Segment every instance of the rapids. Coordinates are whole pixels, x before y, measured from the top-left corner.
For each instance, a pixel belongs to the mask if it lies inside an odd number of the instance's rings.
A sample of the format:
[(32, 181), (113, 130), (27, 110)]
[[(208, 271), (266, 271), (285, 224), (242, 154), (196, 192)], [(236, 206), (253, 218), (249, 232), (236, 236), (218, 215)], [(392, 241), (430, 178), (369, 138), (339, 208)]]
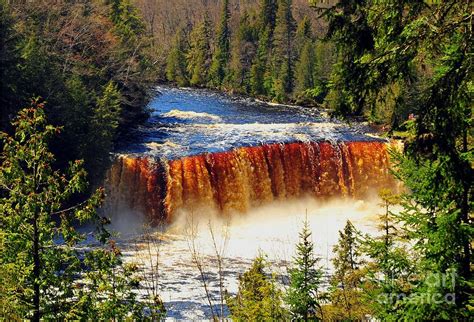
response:
[[(152, 115), (148, 123), (138, 129), (131, 141), (124, 142), (117, 152), (115, 160), (107, 174), (105, 211), (111, 216), (114, 228), (121, 232), (125, 246), (140, 236), (142, 223), (149, 222), (162, 227), (156, 231), (163, 243), (155, 251), (161, 259), (160, 289), (169, 310), (169, 316), (177, 318), (202, 318), (210, 316), (199, 277), (190, 253), (190, 236), (199, 243), (199, 249), (208, 271), (211, 293), (217, 303), (218, 291), (213, 243), (209, 235), (209, 227), (215, 227), (216, 235), (229, 237), (225, 244), (225, 286), (231, 293), (236, 291), (237, 276), (249, 266), (253, 257), (260, 251), (265, 252), (283, 279), (297, 239), (302, 220), (306, 215), (313, 230), (317, 253), (324, 259), (324, 266), (330, 271), (331, 250), (346, 220), (350, 219), (365, 232), (373, 232), (374, 215), (379, 211), (378, 202), (374, 196), (378, 189), (395, 185), (389, 173), (389, 159), (386, 140), (365, 134), (367, 128), (360, 124), (350, 126), (327, 118), (317, 111), (300, 107), (265, 103), (204, 90), (181, 89), (158, 87), (159, 94), (150, 104)], [(131, 259), (142, 258), (140, 251), (127, 249)]]

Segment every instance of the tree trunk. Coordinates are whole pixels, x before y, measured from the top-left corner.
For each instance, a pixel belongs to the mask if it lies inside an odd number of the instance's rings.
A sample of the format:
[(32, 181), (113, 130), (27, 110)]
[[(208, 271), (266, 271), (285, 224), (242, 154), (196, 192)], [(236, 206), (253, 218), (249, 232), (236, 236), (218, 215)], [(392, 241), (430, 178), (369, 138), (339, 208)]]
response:
[(39, 213), (35, 212), (33, 220), (33, 227), (34, 231), (33, 242), (33, 259), (34, 263), (33, 274), (34, 278), (33, 285), (34, 294), (33, 299), (33, 314), (32, 321), (37, 322), (35, 321), (40, 321), (40, 280), (40, 264), (39, 243), (38, 220), (38, 214)]

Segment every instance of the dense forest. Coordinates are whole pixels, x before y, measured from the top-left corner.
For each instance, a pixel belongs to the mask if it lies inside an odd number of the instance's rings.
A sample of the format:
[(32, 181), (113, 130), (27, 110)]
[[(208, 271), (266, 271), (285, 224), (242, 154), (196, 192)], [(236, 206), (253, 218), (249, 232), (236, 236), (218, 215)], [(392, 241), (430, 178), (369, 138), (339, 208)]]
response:
[[(291, 1), (262, 1), (259, 6), (247, 7), (231, 10), (232, 4), (228, 1), (223, 1), (219, 20), (215, 24), (206, 12), (195, 24), (185, 23), (177, 29), (167, 57), (166, 66), (166, 77), (168, 81), (174, 82), (180, 86), (195, 86), (215, 88), (280, 102), (294, 101), (311, 105), (322, 104), (328, 91), (328, 83), (335, 58), (334, 49), (330, 42), (325, 42), (316, 36), (321, 35), (323, 27), (314, 20), (305, 15), (296, 20), (294, 7)], [(309, 15), (314, 11), (306, 10)]]
[(32, 99), (40, 98), (46, 102), (45, 109), (49, 122), (62, 128), (61, 134), (51, 147), (57, 157), (60, 167), (64, 167), (69, 160), (83, 159), (91, 177), (101, 176), (114, 142), (125, 129), (146, 119), (147, 115), (145, 108), (149, 95), (149, 84), (156, 80), (151, 53), (152, 49), (150, 39), (146, 36), (145, 27), (137, 9), (128, 1), (112, 1), (110, 5), (102, 1), (80, 1), (74, 2), (62, 1), (51, 3), (47, 1), (24, 1), (12, 2), (2, 1), (1, 12), (1, 90), (0, 99), (2, 110), (0, 122), (2, 129), (7, 129), (10, 122), (19, 110), (29, 104)]
[[(333, 116), (352, 120), (361, 118), (380, 125), (403, 140), (403, 151), (391, 150), (392, 172), (406, 189), (400, 196), (388, 191), (379, 192), (384, 212), (379, 217), (379, 235), (366, 236), (348, 221), (334, 248), (334, 271), (326, 281), (306, 221), (289, 268), (286, 288), (282, 289), (264, 255), (257, 257), (250, 268), (240, 276), (237, 295), (222, 291), (220, 304), (209, 301), (213, 320), (224, 319), (224, 310), (217, 308), (225, 303), (233, 320), (300, 320), (353, 321), (371, 318), (382, 320), (471, 320), (474, 312), (472, 264), (473, 218), (473, 139), (472, 2), (467, 0), (437, 1), (410, 0), (392, 1), (221, 0), (183, 1), (140, 0), (16, 1), (0, 0), (0, 128), (1, 132), (0, 177), (0, 319), (163, 320), (166, 304), (157, 292), (140, 299), (135, 291), (142, 283), (137, 265), (126, 262), (108, 230), (109, 217), (98, 210), (105, 196), (101, 184), (115, 144), (135, 126), (144, 123), (150, 114), (146, 107), (155, 84), (166, 81), (179, 86), (205, 87), (277, 102), (292, 102), (311, 108), (328, 108)], [(78, 246), (88, 237), (75, 228), (88, 221), (98, 227), (93, 235), (100, 246), (90, 251)]]

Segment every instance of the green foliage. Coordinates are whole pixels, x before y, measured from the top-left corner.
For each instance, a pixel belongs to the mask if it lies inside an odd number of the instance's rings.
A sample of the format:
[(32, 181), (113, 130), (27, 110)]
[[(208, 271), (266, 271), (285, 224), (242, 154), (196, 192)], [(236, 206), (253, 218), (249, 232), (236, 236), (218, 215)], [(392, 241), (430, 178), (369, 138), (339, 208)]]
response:
[[(72, 306), (70, 300), (73, 296), (72, 281), (80, 270), (80, 262), (76, 252), (71, 246), (83, 238), (72, 226), (74, 219), (83, 222), (99, 219), (95, 211), (101, 200), (102, 191), (98, 190), (92, 198), (74, 207), (67, 207), (67, 201), (74, 195), (84, 190), (86, 173), (82, 168), (82, 163), (78, 161), (71, 164), (66, 175), (53, 169), (54, 157), (48, 150), (47, 142), (54, 135), (59, 132), (58, 128), (47, 125), (43, 105), (35, 100), (30, 108), (22, 110), (14, 123), (15, 133), (13, 137), (2, 134), (4, 146), (1, 156), (0, 179), (0, 211), (2, 215), (1, 249), (2, 248), (0, 268), (4, 277), (12, 273), (15, 280), (9, 278), (2, 288), (2, 298), (9, 299), (5, 304), (7, 313), (12, 317), (27, 317), (37, 320), (41, 317), (48, 318), (59, 318)], [(63, 246), (58, 245), (61, 238)]]
[[(168, 81), (182, 85), (217, 88), (250, 95), (264, 99), (280, 102), (295, 102), (307, 105), (321, 104), (327, 93), (327, 83), (334, 59), (330, 44), (320, 45), (314, 43), (312, 26), (309, 18), (303, 16), (297, 28), (291, 0), (261, 0), (257, 11), (244, 9), (239, 15), (239, 24), (235, 19), (231, 19), (228, 0), (223, 2), (222, 14), (216, 28), (217, 32), (213, 42), (210, 35), (204, 37), (210, 27), (204, 29), (202, 23), (195, 26), (193, 32), (184, 34), (182, 39), (183, 45), (178, 47), (175, 41), (168, 52), (166, 73)], [(184, 77), (179, 64), (184, 61), (187, 66), (186, 72), (189, 76)], [(209, 66), (209, 54), (212, 58)]]
[[(105, 227), (109, 220), (99, 216), (96, 210), (103, 200), (103, 190), (99, 189), (89, 198), (77, 203), (72, 203), (73, 197), (79, 196), (86, 187), (86, 173), (80, 161), (72, 162), (66, 174), (54, 169), (55, 158), (48, 148), (48, 141), (59, 133), (61, 129), (47, 124), (43, 103), (35, 100), (30, 107), (22, 110), (13, 125), (16, 133), (11, 137), (2, 132), (3, 151), (0, 157), (0, 211), (2, 215), (0, 237), (0, 276), (2, 280), (0, 287), (1, 314), (3, 318), (16, 320), (26, 318), (34, 320), (79, 319), (107, 320), (128, 318), (140, 319), (147, 310), (152, 316), (161, 317), (165, 312), (162, 301), (138, 302), (134, 288), (138, 288), (137, 265), (124, 263), (120, 252), (113, 242), (109, 242), (110, 249), (98, 248), (82, 252), (77, 245), (86, 238), (74, 228), (76, 224), (93, 223), (98, 227), (95, 236), (100, 243), (106, 242), (110, 236)], [(105, 89), (106, 95), (99, 101), (107, 106), (113, 101), (116, 90), (112, 84)]]
[(312, 234), (309, 228), (307, 219), (305, 220), (303, 227), (299, 235), (300, 240), (296, 246), (297, 251), (293, 261), (294, 266), (289, 271), (290, 284), (286, 296), (285, 300), (289, 307), (292, 318), (305, 321), (312, 320), (318, 320), (323, 318), (323, 314), (321, 308), (321, 302), (325, 299), (322, 290), (322, 282), (323, 270), (317, 266), (319, 258), (315, 257), (314, 250), (314, 245), (311, 239)]
[(155, 302), (150, 304), (138, 298), (138, 294), (132, 290), (139, 288), (140, 280), (138, 277), (139, 266), (132, 262), (124, 263), (122, 253), (117, 247), (114, 242), (110, 241), (108, 247), (85, 253), (84, 265), (89, 268), (84, 274), (82, 284), (78, 286), (78, 302), (68, 314), (68, 319), (78, 319), (97, 320), (101, 321), (137, 319), (142, 320), (146, 318), (151, 318), (154, 320), (159, 320), (163, 318), (166, 312), (161, 300)]
[(267, 29), (269, 30), (270, 38), (273, 33), (276, 23), (276, 18), (278, 5), (277, 0), (260, 0), (260, 29), (263, 30)]
[(294, 42), (296, 27), (296, 22), (292, 14), (292, 0), (280, 0), (278, 3), (278, 8), (276, 20), (276, 25), (274, 33), (273, 48), (274, 46), (273, 64), (274, 68), (273, 72), (275, 76), (275, 85), (276, 99), (282, 101), (288, 93), (292, 93), (294, 85), (294, 69), (296, 50)]
[(93, 139), (89, 143), (87, 150), (91, 155), (96, 155), (95, 159), (91, 156), (89, 159), (93, 160), (90, 167), (93, 169), (105, 171), (109, 162), (109, 154), (113, 149), (116, 132), (120, 123), (121, 107), (122, 97), (120, 92), (117, 87), (113, 82), (109, 82), (104, 88), (103, 94), (97, 101), (97, 105), (93, 112), (92, 121), (90, 125)]
[(303, 92), (308, 89), (313, 89), (315, 85), (314, 77), (315, 71), (315, 63), (314, 65), (315, 57), (314, 47), (311, 40), (307, 40), (302, 47), (300, 57), (296, 65), (295, 71), (296, 69), (295, 91), (299, 92)]
[(127, 41), (138, 36), (143, 33), (145, 27), (141, 17), (139, 16), (137, 8), (133, 6), (129, 0), (112, 0), (111, 13), (111, 19), (115, 25), (116, 31), (118, 32), (122, 39), (127, 39)]
[(5, 128), (8, 124), (10, 114), (16, 112), (15, 105), (18, 101), (17, 94), (18, 90), (17, 85), (15, 82), (19, 75), (19, 71), (17, 65), (20, 59), (20, 53), (17, 46), (18, 46), (19, 38), (14, 28), (14, 20), (12, 16), (6, 0), (1, 0), (0, 3), (0, 94), (0, 128)]
[[(471, 261), (473, 232), (472, 225), (473, 196), (472, 112), (472, 3), (465, 1), (445, 1), (441, 2), (409, 1), (360, 2), (342, 1), (324, 13), (329, 21), (329, 37), (336, 43), (341, 60), (330, 86), (340, 97), (335, 103), (336, 112), (360, 115), (365, 110), (371, 110), (379, 97), (395, 84), (406, 83), (414, 87), (415, 91), (401, 90), (395, 99), (395, 109), (411, 104), (415, 118), (413, 129), (407, 139), (404, 153), (394, 152), (392, 156), (396, 176), (403, 181), (409, 192), (403, 198), (400, 220), (404, 235), (408, 236), (417, 260), (409, 265), (418, 277), (411, 283), (410, 296), (383, 310), (382, 314), (390, 314), (400, 319), (466, 319), (472, 291), (472, 265)], [(424, 277), (434, 275), (447, 277), (454, 276), (454, 282), (429, 284)], [(443, 299), (448, 294), (454, 294), (455, 304)], [(435, 301), (433, 296), (442, 297), (442, 301)]]
[(187, 70), (190, 76), (190, 85), (197, 85), (206, 84), (208, 81), (208, 75), (211, 59), (211, 50), (210, 46), (211, 32), (211, 25), (208, 16), (206, 15), (201, 23), (194, 28), (190, 35), (190, 47), (186, 57), (187, 59)]
[(365, 238), (363, 248), (365, 252), (369, 257), (371, 261), (368, 265), (367, 277), (368, 281), (365, 287), (370, 303), (371, 309), (376, 316), (385, 320), (395, 320), (403, 316), (403, 310), (399, 310), (399, 295), (402, 294), (406, 295), (410, 294), (410, 289), (409, 280), (412, 273), (411, 267), (413, 259), (409, 257), (403, 237), (397, 226), (397, 218), (390, 208), (399, 203), (399, 196), (395, 195), (389, 190), (382, 189), (379, 194), (382, 200), (382, 206), (385, 211), (379, 217), (377, 229), (383, 234), (381, 236)]
[(245, 93), (251, 93), (252, 87), (251, 75), (252, 63), (256, 54), (256, 42), (258, 30), (255, 26), (255, 17), (250, 15), (246, 12), (244, 12), (240, 19), (238, 32), (232, 43), (231, 59), (230, 66), (230, 83), (233, 88)]
[(168, 54), (166, 69), (166, 74), (168, 81), (174, 82), (181, 86), (187, 86), (189, 81), (188, 80), (187, 68), (186, 63), (186, 54), (188, 50), (186, 42), (185, 43), (184, 29), (182, 29), (176, 34), (173, 46), (169, 55)]
[(229, 6), (229, 0), (224, 0), (223, 5), (220, 23), (217, 32), (217, 38), (216, 49), (214, 53), (210, 69), (210, 82), (211, 86), (216, 87), (220, 87), (226, 75), (229, 61), (230, 57), (230, 34), (229, 21), (230, 17)]
[(274, 277), (268, 277), (265, 272), (266, 262), (263, 256), (258, 256), (254, 261), (251, 268), (239, 277), (239, 288), (236, 296), (226, 296), (226, 302), (231, 313), (231, 318), (238, 321), (268, 321), (281, 320), (286, 317), (286, 313), (283, 307), (282, 292), (277, 285)]
[(251, 85), (251, 90), (253, 95), (259, 95), (266, 94), (265, 83), (264, 85), (265, 80), (266, 68), (269, 54), (268, 54), (270, 46), (271, 41), (270, 32), (270, 28), (265, 28), (260, 34), (256, 57), (254, 62), (251, 68), (251, 77), (250, 81)]
[[(39, 2), (31, 1), (18, 6), (2, 0), (0, 20), (3, 24), (1, 37), (6, 43), (2, 50), (7, 67), (2, 63), (2, 76), (0, 98), (2, 104), (1, 123), (1, 130), (8, 129), (10, 121), (20, 108), (29, 102), (30, 97), (40, 97), (49, 99), (45, 111), (52, 125), (63, 127), (62, 136), (51, 143), (51, 149), (54, 153), (61, 168), (65, 169), (69, 160), (84, 159), (85, 165), (92, 178), (98, 180), (103, 176), (102, 167), (96, 169), (95, 165), (100, 164), (108, 157), (109, 149), (99, 149), (94, 153), (89, 153), (88, 149), (91, 142), (99, 145), (94, 127), (95, 110), (104, 87), (112, 80), (121, 94), (121, 107), (118, 127), (110, 127), (110, 134), (114, 142), (125, 129), (143, 120), (147, 114), (145, 107), (148, 97), (148, 82), (153, 79), (154, 70), (151, 66), (149, 52), (149, 42), (140, 23), (138, 12), (129, 0), (111, 1), (108, 5), (98, 1), (91, 2), (60, 2), (49, 0)], [(104, 146), (112, 147), (108, 141)]]
[(345, 321), (362, 320), (371, 313), (370, 309), (364, 300), (364, 293), (362, 289), (363, 284), (363, 280), (367, 274), (367, 270), (362, 267), (362, 257), (359, 237), (359, 233), (349, 220), (345, 224), (344, 230), (339, 232), (339, 238), (338, 242), (333, 249), (335, 256), (332, 261), (334, 266), (334, 272), (330, 280), (329, 297), (332, 304), (324, 306), (325, 317), (331, 320), (343, 320)]

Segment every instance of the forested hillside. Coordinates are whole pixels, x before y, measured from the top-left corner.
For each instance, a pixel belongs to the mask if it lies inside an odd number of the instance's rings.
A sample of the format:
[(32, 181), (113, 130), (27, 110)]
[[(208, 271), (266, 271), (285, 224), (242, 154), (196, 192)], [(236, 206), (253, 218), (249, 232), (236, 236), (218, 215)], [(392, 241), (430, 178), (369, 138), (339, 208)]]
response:
[(11, 120), (20, 109), (28, 105), (33, 98), (44, 100), (47, 117), (54, 125), (62, 127), (60, 137), (54, 142), (52, 147), (62, 168), (70, 160), (85, 159), (87, 169), (93, 176), (102, 174), (115, 139), (128, 128), (145, 120), (147, 116), (146, 107), (149, 85), (156, 80), (156, 72), (151, 55), (152, 50), (150, 38), (146, 34), (146, 29), (137, 9), (128, 1), (23, 1), (2, 1), (0, 3), (0, 20), (1, 28), (0, 77), (1, 81), (0, 102), (2, 110), (0, 122), (2, 129), (6, 129)]
[[(189, 18), (182, 21), (183, 13), (174, 15), (175, 32), (166, 55), (166, 79), (181, 86), (194, 86), (215, 88), (280, 102), (294, 101), (309, 105), (322, 104), (328, 91), (327, 87), (335, 57), (334, 49), (330, 43), (321, 41), (326, 28), (324, 21), (318, 18), (316, 12), (310, 8), (306, 1), (280, 1), (270, 0), (246, 2), (224, 1), (207, 3), (204, 11), (199, 4), (193, 15), (184, 15)], [(153, 34), (160, 38), (171, 33), (153, 29)], [(149, 2), (144, 1), (141, 6), (146, 13), (149, 9)]]

